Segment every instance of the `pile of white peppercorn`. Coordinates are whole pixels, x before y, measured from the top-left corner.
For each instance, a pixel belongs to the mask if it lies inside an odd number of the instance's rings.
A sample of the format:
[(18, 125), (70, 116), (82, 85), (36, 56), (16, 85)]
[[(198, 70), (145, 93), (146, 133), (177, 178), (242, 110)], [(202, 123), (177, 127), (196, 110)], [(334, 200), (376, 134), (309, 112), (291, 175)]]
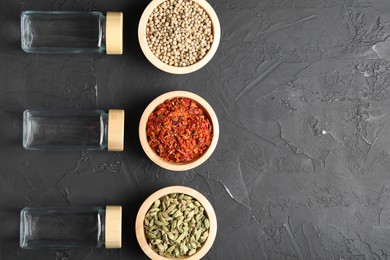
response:
[(194, 64), (203, 58), (210, 49), (213, 41), (213, 32), (211, 20), (209, 16), (198, 4), (191, 0), (167, 0), (161, 4), (153, 11), (148, 20), (146, 30), (148, 45), (155, 56), (163, 62), (169, 65), (179, 67), (185, 67)]

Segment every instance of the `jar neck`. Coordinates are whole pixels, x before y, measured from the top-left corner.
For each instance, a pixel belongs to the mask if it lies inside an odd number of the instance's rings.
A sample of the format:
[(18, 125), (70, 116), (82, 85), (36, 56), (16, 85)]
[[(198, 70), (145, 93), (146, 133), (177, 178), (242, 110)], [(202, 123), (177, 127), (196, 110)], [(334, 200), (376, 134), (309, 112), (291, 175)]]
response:
[(99, 31), (99, 42), (98, 44), (100, 48), (106, 48), (106, 17), (103, 15), (100, 16)]
[(102, 248), (105, 247), (105, 237), (106, 229), (105, 231), (106, 224), (105, 226), (106, 216), (106, 210), (103, 208), (99, 208), (98, 215), (98, 221), (99, 221), (98, 225), (99, 233), (98, 231), (97, 242), (97, 246), (98, 248)]
[(101, 117), (101, 136), (100, 145), (103, 149), (107, 148), (108, 144), (108, 113), (104, 112), (102, 112)]

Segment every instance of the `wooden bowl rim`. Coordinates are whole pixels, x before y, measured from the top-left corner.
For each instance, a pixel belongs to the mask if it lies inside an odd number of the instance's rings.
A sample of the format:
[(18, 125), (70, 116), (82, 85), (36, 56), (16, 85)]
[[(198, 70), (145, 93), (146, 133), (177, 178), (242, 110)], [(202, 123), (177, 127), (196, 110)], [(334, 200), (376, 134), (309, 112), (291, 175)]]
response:
[[(219, 137), (219, 125), (217, 117), (213, 109), (206, 100), (199, 96), (191, 92), (185, 91), (172, 91), (161, 95), (156, 98), (147, 106), (142, 115), (140, 120), (139, 129), (139, 136), (141, 145), (147, 156), (155, 163), (161, 167), (169, 170), (176, 171), (184, 171), (192, 169), (200, 165), (206, 161), (211, 155), (214, 151), (217, 145)], [(207, 113), (212, 125), (213, 129), (213, 137), (210, 145), (206, 152), (198, 158), (190, 162), (186, 163), (177, 163), (169, 162), (161, 158), (150, 146), (147, 139), (146, 130), (146, 125), (150, 114), (154, 111), (157, 106), (161, 104), (165, 101), (176, 97), (183, 97), (192, 99), (198, 103), (204, 110)]]
[(169, 65), (163, 62), (157, 57), (153, 53), (150, 49), (146, 39), (146, 28), (147, 22), (151, 14), (156, 7), (167, 0), (152, 0), (149, 4), (144, 11), (141, 17), (138, 28), (138, 37), (140, 46), (144, 54), (149, 61), (156, 67), (163, 71), (174, 74), (185, 74), (193, 72), (200, 69), (208, 63), (212, 58), (216, 52), (219, 45), (220, 40), (221, 36), (221, 30), (219, 20), (217, 15), (211, 5), (207, 1), (203, 0), (191, 0), (197, 3), (200, 7), (204, 9), (209, 16), (212, 22), (213, 30), (213, 42), (210, 49), (202, 59), (195, 63), (189, 66), (183, 67), (178, 67)]
[[(194, 260), (201, 259), (211, 248), (215, 240), (217, 232), (217, 220), (215, 212), (211, 204), (205, 196), (196, 190), (189, 187), (183, 186), (170, 186), (159, 190), (150, 195), (143, 203), (140, 208), (137, 214), (135, 227), (137, 240), (141, 248), (146, 255), (151, 259), (155, 260), (178, 259)], [(203, 246), (193, 255), (188, 257), (174, 258), (169, 258), (161, 256), (150, 248), (147, 242), (144, 230), (144, 217), (154, 202), (156, 200), (162, 197), (172, 193), (182, 193), (191, 196), (202, 204), (208, 217), (210, 222), (209, 235)]]

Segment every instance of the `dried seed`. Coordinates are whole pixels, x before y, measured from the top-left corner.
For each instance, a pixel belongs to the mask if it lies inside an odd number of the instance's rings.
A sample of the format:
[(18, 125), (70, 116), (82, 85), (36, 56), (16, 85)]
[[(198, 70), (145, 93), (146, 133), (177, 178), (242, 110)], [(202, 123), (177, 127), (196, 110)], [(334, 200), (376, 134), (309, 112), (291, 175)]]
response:
[(152, 225), (154, 226), (149, 227), (149, 231), (152, 231), (158, 228), (157, 225)]
[(179, 248), (175, 248), (174, 253), (175, 257), (181, 256), (180, 255), (180, 253)]
[(159, 252), (164, 253), (165, 249), (163, 245), (163, 243), (162, 245), (161, 243), (157, 245), (157, 247), (159, 251)]
[(189, 228), (187, 227), (189, 226), (183, 226), (183, 232), (187, 232), (188, 233)]
[(163, 236), (163, 240), (165, 243), (169, 243), (169, 240), (167, 235), (166, 232)]
[(160, 226), (164, 226), (165, 225), (162, 221), (156, 220), (154, 221), (156, 225)]
[(187, 201), (191, 201), (192, 199), (192, 197), (187, 195), (184, 195), (183, 199)]
[[(174, 257), (189, 256), (195, 254), (196, 252), (208, 238), (208, 232), (210, 225), (208, 218), (203, 215), (204, 208), (198, 205), (201, 204), (190, 196), (181, 194), (170, 194), (155, 201), (149, 211), (145, 214), (144, 225), (145, 233), (148, 240), (148, 245), (157, 253), (166, 257)], [(167, 0), (170, 1), (179, 1), (177, 0)]]
[(168, 210), (163, 211), (167, 214), (168, 214), (173, 210), (176, 208), (176, 204), (172, 204), (174, 205), (170, 205), (167, 209)]
[(202, 223), (200, 220), (198, 223), (197, 221), (196, 228), (199, 229), (202, 227)]
[(169, 247), (166, 251), (167, 253), (171, 253), (175, 248), (177, 246), (173, 245)]
[(169, 229), (165, 226), (163, 226), (161, 227), (163, 231), (167, 233), (168, 231), (169, 233)]
[(162, 240), (158, 239), (155, 239), (150, 242), (154, 245), (156, 245), (162, 243)]
[(158, 208), (152, 208), (148, 211), (150, 212), (148, 213), (157, 212), (161, 210)]
[(147, 237), (153, 239), (157, 238), (157, 236), (152, 233), (147, 233)]
[(180, 243), (180, 241), (181, 241), (186, 237), (188, 233), (186, 232), (184, 232), (180, 234), (178, 238), (177, 238), (175, 242)]
[(191, 246), (194, 250), (195, 249), (198, 247), (196, 243), (195, 242), (191, 242)]
[(187, 218), (193, 218), (195, 213), (196, 212), (192, 211), (187, 215)]
[(194, 253), (195, 255), (196, 249), (191, 249), (188, 253), (189, 256), (193, 255)]
[(178, 210), (179, 209), (174, 209), (168, 214), (171, 215), (175, 214)]
[(208, 231), (205, 231), (202, 235), (198, 241), (202, 243), (206, 241), (208, 236)]
[(167, 232), (167, 234), (169, 238), (169, 239), (174, 240), (176, 239), (176, 236), (171, 232)]
[(170, 200), (169, 196), (165, 196), (164, 199), (163, 199), (166, 204), (167, 207), (171, 206), (170, 205)]
[(184, 216), (180, 216), (178, 219), (178, 221), (177, 226), (181, 226), (183, 224)]
[[(165, 219), (169, 217), (169, 216), (166, 212), (165, 210), (165, 212), (161, 212), (162, 217)], [(167, 208), (167, 210), (168, 210), (168, 209)]]
[(201, 234), (202, 231), (199, 229), (195, 232), (195, 240), (198, 241), (199, 241)]
[(175, 229), (177, 224), (177, 220), (176, 219), (174, 220), (173, 221), (171, 225), (171, 229), (174, 230)]
[(172, 216), (175, 218), (182, 216), (183, 216), (183, 212), (180, 210), (179, 210)]
[(206, 217), (203, 222), (206, 229), (209, 229), (210, 225), (209, 221)]

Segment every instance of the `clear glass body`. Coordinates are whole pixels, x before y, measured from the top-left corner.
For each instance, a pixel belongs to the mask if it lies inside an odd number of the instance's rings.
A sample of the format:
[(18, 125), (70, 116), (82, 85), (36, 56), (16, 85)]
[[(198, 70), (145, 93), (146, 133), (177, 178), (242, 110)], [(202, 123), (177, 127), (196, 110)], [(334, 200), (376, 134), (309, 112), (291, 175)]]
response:
[(105, 233), (104, 227), (105, 219), (105, 209), (102, 207), (83, 207), (66, 206), (62, 207), (29, 208), (25, 208), (21, 211), (20, 228), (20, 247), (25, 249), (42, 248), (99, 248), (104, 247), (105, 243), (104, 237)]
[(24, 51), (30, 53), (102, 53), (105, 49), (105, 16), (99, 12), (69, 12), (47, 11), (25, 11), (21, 13), (21, 46)]
[(23, 145), (25, 149), (32, 150), (102, 150), (107, 147), (108, 131), (108, 114), (101, 110), (85, 111), (37, 111), (25, 110), (23, 116)]

